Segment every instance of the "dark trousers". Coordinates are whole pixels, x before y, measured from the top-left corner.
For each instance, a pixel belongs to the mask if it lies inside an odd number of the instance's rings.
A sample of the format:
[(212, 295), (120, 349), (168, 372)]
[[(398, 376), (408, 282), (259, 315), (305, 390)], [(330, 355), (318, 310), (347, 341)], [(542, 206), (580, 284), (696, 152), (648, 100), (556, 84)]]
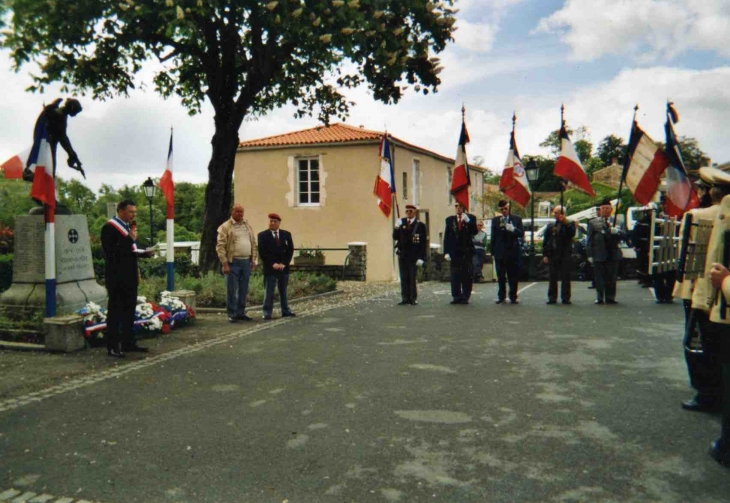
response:
[(712, 328), (717, 335), (718, 344), (716, 348), (718, 352), (721, 374), (721, 387), (722, 391), (720, 399), (722, 407), (721, 430), (721, 435), (719, 441), (721, 448), (730, 453), (730, 325), (722, 324), (712, 324), (717, 326)]
[(603, 262), (594, 262), (594, 274), (597, 299), (599, 301), (614, 301), (616, 294), (616, 286), (618, 267), (618, 261), (607, 261)]
[(266, 316), (272, 316), (275, 290), (278, 287), (282, 314), (288, 314), (291, 312), (288, 305), (288, 301), (287, 290), (289, 274), (283, 273), (279, 274), (264, 275), (265, 295), (263, 310), (263, 314)]
[(451, 293), (454, 300), (469, 300), (472, 291), (473, 281), (473, 272), (472, 257), (461, 259), (453, 259), (450, 263), (450, 271)]
[(549, 277), (548, 300), (554, 302), (557, 300), (558, 280), (561, 284), (561, 299), (564, 303), (570, 301), (571, 295), (571, 256), (567, 256), (557, 257), (548, 259)]
[(251, 259), (234, 259), (229, 264), (230, 272), (226, 277), (227, 299), (227, 312), (229, 317), (244, 316), (245, 314), (247, 292), (249, 288), (249, 282), (251, 271)]
[(710, 322), (706, 312), (698, 309), (691, 309), (685, 332), (684, 344), (685, 356), (691, 386), (698, 392), (698, 401), (708, 404), (715, 402), (721, 396), (722, 388), (722, 373), (721, 366), (724, 334), (728, 329), (723, 325)]
[(652, 282), (657, 300), (664, 301), (670, 301), (673, 297), (673, 292), (676, 276), (676, 272), (666, 272), (664, 273), (655, 274), (652, 278)]
[(399, 257), (398, 260), (399, 266), (402, 302), (411, 302), (417, 300), (417, 283), (416, 285), (417, 272), (416, 259), (404, 257)]
[(495, 265), (498, 278), (498, 298), (503, 301), (506, 297), (506, 287), (508, 282), (509, 288), (509, 298), (513, 301), (517, 299), (519, 268), (519, 258), (515, 257), (502, 257), (504, 258), (494, 260)]
[(482, 269), (485, 261), (486, 251), (483, 249), (475, 249), (473, 260), (474, 270), (473, 269), (474, 281), (477, 282), (483, 278)]
[(137, 285), (115, 284), (117, 285), (107, 285), (108, 299), (107, 324), (106, 335), (107, 348), (116, 348), (120, 345), (125, 346), (135, 343), (132, 331), (134, 319), (137, 297)]

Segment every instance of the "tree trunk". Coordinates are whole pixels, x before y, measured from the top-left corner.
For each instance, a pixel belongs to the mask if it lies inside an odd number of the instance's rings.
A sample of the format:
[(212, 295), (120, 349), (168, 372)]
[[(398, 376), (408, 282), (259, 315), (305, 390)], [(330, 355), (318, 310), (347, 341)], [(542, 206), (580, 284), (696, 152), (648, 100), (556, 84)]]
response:
[(208, 183), (205, 194), (205, 207), (201, 237), (200, 264), (201, 271), (220, 270), (220, 264), (215, 251), (217, 236), (217, 228), (230, 217), (230, 213), (232, 198), (232, 178), (237, 148), (239, 143), (238, 130), (242, 121), (242, 116), (240, 120), (231, 119), (224, 121), (216, 121), (216, 131), (212, 140), (212, 155), (208, 168)]

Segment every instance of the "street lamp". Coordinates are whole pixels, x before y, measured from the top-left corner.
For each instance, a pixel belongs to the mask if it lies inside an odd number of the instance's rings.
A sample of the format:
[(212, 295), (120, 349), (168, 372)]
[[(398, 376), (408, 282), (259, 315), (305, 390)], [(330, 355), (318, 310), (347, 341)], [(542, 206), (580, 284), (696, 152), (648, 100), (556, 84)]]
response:
[(142, 184), (142, 188), (147, 199), (148, 199), (150, 211), (150, 246), (153, 246), (153, 222), (152, 203), (155, 195), (156, 187), (152, 179), (149, 176), (148, 179)]
[(531, 228), (529, 256), (529, 275), (531, 279), (534, 279), (536, 275), (535, 266), (535, 255), (534, 236), (535, 232), (534, 213), (534, 182), (536, 182), (539, 174), (539, 168), (534, 159), (530, 158), (527, 163), (525, 170), (530, 188), (531, 195), (530, 202), (531, 210), (530, 214), (531, 220)]

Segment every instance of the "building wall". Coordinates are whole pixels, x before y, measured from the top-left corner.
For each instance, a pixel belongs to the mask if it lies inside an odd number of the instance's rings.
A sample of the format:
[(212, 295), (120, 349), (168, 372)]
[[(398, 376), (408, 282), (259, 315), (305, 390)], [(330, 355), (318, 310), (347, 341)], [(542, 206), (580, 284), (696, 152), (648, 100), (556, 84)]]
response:
[[(268, 226), (267, 213), (276, 212), (282, 217), (282, 228), (292, 232), (296, 247), (347, 248), (347, 242), (360, 241), (367, 242), (367, 281), (389, 281), (396, 277), (397, 265), (394, 260), (392, 235), (393, 217), (386, 219), (377, 206), (377, 200), (373, 194), (374, 181), (379, 169), (378, 143), (360, 145), (320, 146), (238, 151), (234, 170), (235, 188), (234, 200), (245, 207), (245, 215), (257, 233)], [(395, 156), (395, 173), (401, 211), (404, 217), (405, 204), (414, 203), (413, 182), (413, 159), (420, 163), (420, 183), (418, 189), (418, 206), (429, 210), (431, 222), (430, 236), (432, 243), (440, 243), (439, 233), (443, 232), (443, 220), (453, 212), (453, 205), (449, 204), (447, 167), (453, 167), (449, 162), (403, 148), (397, 148)], [(321, 186), (320, 204), (316, 206), (299, 206), (297, 195), (297, 159), (314, 158), (319, 159)], [(328, 264), (343, 264), (346, 252), (326, 252)], [(401, 185), (405, 171), (408, 181), (407, 198), (403, 198)], [(473, 187), (481, 187), (481, 182), (473, 181)]]

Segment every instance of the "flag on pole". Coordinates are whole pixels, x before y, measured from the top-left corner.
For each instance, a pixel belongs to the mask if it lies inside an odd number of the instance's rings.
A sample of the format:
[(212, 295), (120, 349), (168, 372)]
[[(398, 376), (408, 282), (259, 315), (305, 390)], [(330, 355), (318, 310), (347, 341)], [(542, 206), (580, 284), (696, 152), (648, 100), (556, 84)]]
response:
[(390, 216), (392, 209), (393, 194), (396, 192), (391, 146), (386, 132), (382, 137), (379, 149), (380, 167), (379, 173), (376, 177), (373, 193), (378, 199), (378, 205), (380, 209), (386, 217)]
[(174, 192), (173, 169), (173, 133), (171, 128), (171, 133), (165, 170), (159, 182), (159, 186), (166, 199), (166, 258), (167, 280), (167, 291), (174, 291)]
[(514, 127), (514, 116), (513, 119), (513, 129), (511, 133), (509, 150), (504, 169), (500, 178), (499, 186), (501, 191), (509, 198), (519, 204), (520, 206), (525, 207), (530, 200), (531, 194), (529, 183), (526, 176), (523, 164), (522, 164), (516, 143)]
[(10, 158), (0, 165), (0, 170), (3, 172), (6, 179), (22, 179), (22, 174), (27, 162), (31, 149), (29, 148)]
[(568, 135), (564, 120), (559, 131), (560, 149), (560, 155), (554, 167), (553, 171), (554, 175), (572, 183), (580, 190), (595, 198), (595, 193), (592, 187), (582, 164)]
[(461, 203), (468, 212), (469, 209), (469, 188), (471, 185), (469, 169), (465, 147), (470, 141), (464, 118), (466, 108), (462, 107), (462, 122), (454, 169), (452, 178), (451, 191), (457, 202)]
[(159, 182), (159, 186), (166, 199), (166, 215), (167, 219), (174, 219), (174, 196), (173, 167), (173, 135), (171, 131), (167, 160), (165, 170)]
[(661, 177), (671, 161), (665, 153), (638, 125), (634, 120), (630, 136), (627, 155), (624, 161), (622, 176), (634, 198), (640, 205), (646, 205), (651, 201), (659, 186)]
[(666, 171), (666, 184), (668, 200), (666, 207), (667, 214), (671, 216), (680, 216), (690, 209), (699, 207), (699, 198), (688, 176), (672, 124), (679, 122), (679, 117), (671, 102), (667, 102), (667, 119), (665, 124), (666, 144), (666, 155), (669, 161)]
[(29, 154), (26, 164), (26, 168), (33, 173), (33, 180), (31, 188), (31, 197), (43, 203), (46, 207), (46, 222), (54, 222), (55, 202), (56, 202), (52, 160), (50, 144), (48, 139), (47, 122), (45, 114), (41, 114), (36, 123), (34, 133), (34, 141)]

